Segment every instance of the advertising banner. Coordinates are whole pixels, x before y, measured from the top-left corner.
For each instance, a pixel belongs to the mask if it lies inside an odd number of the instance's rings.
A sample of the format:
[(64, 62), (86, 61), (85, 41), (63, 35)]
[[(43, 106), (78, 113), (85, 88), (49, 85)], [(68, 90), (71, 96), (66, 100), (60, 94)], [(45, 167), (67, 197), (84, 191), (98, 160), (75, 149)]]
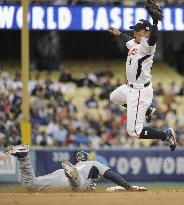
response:
[[(86, 6), (29, 6), (29, 13), (28, 17), (29, 21), (29, 28), (32, 30), (64, 30), (93, 31), (106, 30), (110, 26), (116, 27), (118, 29), (125, 31), (129, 30), (129, 27), (137, 23), (140, 19), (144, 19), (151, 20), (145, 8), (141, 7), (122, 7), (100, 6), (92, 6), (94, 7)], [(159, 23), (159, 30), (164, 31), (184, 31), (184, 7), (163, 7), (163, 21)], [(6, 5), (0, 5), (0, 29), (20, 29), (22, 26), (22, 6)]]
[[(130, 181), (135, 181), (166, 180), (170, 181), (175, 180), (184, 180), (184, 150), (177, 150), (177, 152), (171, 152), (168, 150), (164, 150), (160, 149), (156, 150), (149, 149), (143, 150), (125, 150), (93, 151), (89, 151), (91, 159), (99, 161), (107, 165), (126, 179)], [(36, 172), (37, 176), (47, 174), (57, 169), (61, 168), (61, 162), (65, 160), (70, 160), (73, 164), (75, 160), (74, 158), (76, 150), (71, 151), (63, 150), (58, 149), (50, 151), (36, 151), (36, 157), (37, 161), (36, 166)]]

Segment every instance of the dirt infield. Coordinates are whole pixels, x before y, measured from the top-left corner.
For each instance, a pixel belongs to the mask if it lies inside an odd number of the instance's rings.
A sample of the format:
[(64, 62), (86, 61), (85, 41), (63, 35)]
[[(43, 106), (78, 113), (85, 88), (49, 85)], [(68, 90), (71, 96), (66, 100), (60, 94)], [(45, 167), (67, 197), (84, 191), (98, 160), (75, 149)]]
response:
[(0, 193), (0, 205), (37, 205), (35, 204), (44, 205), (83, 205), (81, 204), (90, 205), (132, 205), (184, 205), (184, 191), (149, 191), (147, 192), (129, 192), (107, 193)]

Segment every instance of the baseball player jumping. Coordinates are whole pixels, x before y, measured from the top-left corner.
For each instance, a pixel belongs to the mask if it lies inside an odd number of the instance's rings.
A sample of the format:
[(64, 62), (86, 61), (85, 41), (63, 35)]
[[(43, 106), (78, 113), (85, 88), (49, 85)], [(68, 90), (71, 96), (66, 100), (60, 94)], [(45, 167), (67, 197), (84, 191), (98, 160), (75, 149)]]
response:
[(107, 166), (99, 162), (95, 161), (89, 161), (89, 155), (87, 152), (81, 151), (76, 154), (76, 160), (77, 164), (73, 165), (68, 161), (63, 162), (62, 165), (63, 169), (59, 169), (52, 173), (44, 176), (35, 177), (34, 171), (31, 164), (29, 154), (28, 155), (29, 149), (29, 145), (17, 145), (15, 146), (10, 146), (5, 149), (4, 153), (9, 156), (12, 155), (17, 157), (19, 164), (19, 168), (21, 173), (22, 181), (25, 187), (29, 190), (37, 191), (50, 190), (54, 190), (58, 189), (60, 190), (67, 189), (67, 190), (80, 191), (93, 190), (97, 187), (93, 180), (98, 179), (101, 177), (110, 180), (119, 186), (117, 187), (112, 187), (111, 191), (120, 190), (122, 188), (129, 191), (146, 191), (147, 189), (143, 187), (129, 185), (120, 175), (114, 172)]
[[(155, 12), (155, 7), (158, 7), (158, 3), (157, 5), (152, 5), (155, 13), (151, 13), (154, 11), (148, 11), (151, 16), (153, 20), (153, 26), (149, 21), (142, 19), (135, 25), (130, 27), (134, 32), (134, 38), (122, 33), (114, 27), (109, 27), (108, 31), (114, 35), (119, 36), (126, 45), (129, 50), (126, 63), (126, 71), (127, 83), (119, 87), (110, 94), (110, 100), (114, 103), (120, 105), (125, 105), (127, 108), (127, 131), (130, 136), (137, 137), (141, 139), (159, 139), (169, 144), (171, 151), (175, 151), (176, 147), (176, 140), (174, 130), (170, 128), (164, 131), (160, 131), (156, 129), (149, 127), (143, 126), (145, 117), (145, 114), (147, 119), (151, 119), (153, 114), (155, 113), (155, 109), (150, 107), (153, 97), (153, 92), (151, 80), (151, 71), (152, 67), (153, 59), (156, 49), (157, 34), (158, 30), (157, 25), (159, 20), (155, 14), (157, 12), (161, 12), (161, 10)], [(149, 3), (155, 2), (150, 0)]]

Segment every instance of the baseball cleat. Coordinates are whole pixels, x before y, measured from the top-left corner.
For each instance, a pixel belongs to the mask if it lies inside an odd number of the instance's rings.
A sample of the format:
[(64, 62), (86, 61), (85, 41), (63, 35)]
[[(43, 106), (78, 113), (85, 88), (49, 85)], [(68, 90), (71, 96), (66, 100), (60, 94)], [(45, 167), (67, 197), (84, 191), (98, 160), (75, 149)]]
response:
[(154, 114), (155, 116), (157, 112), (156, 108), (152, 107), (149, 107), (147, 110), (145, 117), (146, 115), (146, 122), (149, 123), (152, 121)]
[(23, 144), (14, 146), (11, 145), (6, 148), (5, 149), (4, 151), (5, 155), (9, 156), (12, 155), (18, 158), (24, 158), (28, 155), (29, 149), (29, 145), (24, 145)]
[(77, 170), (69, 161), (64, 161), (66, 162), (62, 162), (62, 166), (66, 173), (69, 178), (73, 180), (77, 180), (79, 176), (79, 174)]
[(171, 151), (175, 151), (176, 147), (176, 139), (174, 130), (171, 128), (170, 128), (166, 130), (166, 138), (162, 141), (166, 142), (169, 146), (170, 147)]

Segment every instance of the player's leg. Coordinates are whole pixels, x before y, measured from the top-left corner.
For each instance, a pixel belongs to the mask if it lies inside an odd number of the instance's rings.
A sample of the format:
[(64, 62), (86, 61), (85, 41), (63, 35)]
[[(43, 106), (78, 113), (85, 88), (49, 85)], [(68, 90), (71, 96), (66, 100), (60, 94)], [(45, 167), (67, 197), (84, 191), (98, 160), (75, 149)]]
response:
[(143, 125), (145, 117), (145, 114), (150, 103), (151, 102), (148, 102), (142, 101), (141, 90), (130, 88), (129, 88), (127, 96), (127, 131), (130, 136), (136, 136), (138, 137), (142, 130)]
[(114, 90), (110, 95), (110, 99), (113, 103), (118, 105), (120, 106), (127, 103), (126, 100), (127, 90), (128, 88), (126, 84), (123, 85)]
[(35, 182), (35, 176), (34, 171), (32, 167), (28, 153), (29, 151), (29, 147), (26, 145), (20, 145), (16, 146), (10, 146), (4, 150), (4, 153), (7, 155), (12, 155), (18, 158), (19, 167), (21, 174), (22, 181), (23, 185), (27, 188), (30, 188), (34, 186)]
[(17, 146), (12, 146), (5, 150), (5, 154), (10, 155), (17, 157), (21, 174), (23, 184), (25, 187), (26, 188), (30, 190), (44, 190), (61, 189), (61, 188), (65, 189), (70, 188), (70, 185), (66, 176), (65, 175), (64, 170), (58, 170), (48, 175), (37, 177), (35, 177), (35, 174), (33, 168), (31, 164), (30, 158), (28, 154), (29, 149), (28, 145), (19, 145)]
[(164, 131), (160, 131), (156, 129), (149, 127), (143, 127), (143, 128), (139, 136), (140, 139), (159, 139), (167, 143), (169, 146), (171, 150), (171, 151), (175, 151), (176, 147), (176, 139), (174, 130), (171, 128), (167, 129)]
[(171, 150), (174, 151), (176, 147), (176, 141), (175, 137), (174, 132), (171, 128), (166, 130), (164, 133), (164, 131), (160, 131), (156, 129), (149, 127), (143, 127), (145, 114), (151, 102), (152, 98), (151, 88), (147, 87), (149, 88), (141, 89), (142, 90), (131, 89), (127, 96), (128, 107), (127, 108), (127, 130), (129, 135), (132, 136), (136, 136), (140, 138), (141, 139), (159, 139), (164, 141), (168, 143), (170, 147)]
[[(155, 116), (157, 112), (156, 108), (155, 108), (150, 105), (147, 110), (145, 116), (146, 118), (146, 122), (149, 123), (151, 122), (154, 116), (154, 114)], [(127, 104), (123, 104), (122, 106), (126, 108), (127, 108)]]
[[(176, 148), (176, 140), (174, 130), (170, 128), (165, 131), (161, 131), (150, 127), (143, 127), (142, 128), (141, 132), (139, 134), (139, 138), (142, 139), (159, 139), (165, 141), (170, 147), (171, 151), (174, 151)], [(140, 94), (142, 94), (142, 98), (141, 96), (142, 101), (140, 107), (140, 113), (138, 113), (138, 119), (142, 112), (144, 113), (146, 108), (146, 106), (148, 106), (152, 100), (153, 96), (153, 91), (151, 86), (150, 86), (146, 88), (145, 88), (140, 91)], [(137, 126), (139, 127), (141, 127), (141, 125), (141, 124)], [(143, 126), (143, 123), (142, 125)]]
[(31, 164), (29, 154), (28, 156), (22, 159), (23, 158), (18, 158), (19, 166), (21, 174), (22, 180), (24, 187), (30, 190), (38, 191), (45, 190), (50, 190), (62, 188), (67, 188), (69, 187), (69, 183), (67, 183), (67, 180), (64, 180), (64, 174), (63, 172), (63, 177), (59, 170), (50, 174), (44, 176), (36, 177), (35, 178), (35, 174)]
[(35, 190), (52, 190), (59, 189), (70, 190), (72, 189), (71, 185), (68, 180), (63, 169), (59, 169), (52, 173), (47, 175), (36, 177), (35, 178), (35, 182), (33, 188)]
[[(110, 98), (110, 99), (113, 103), (121, 106), (121, 105), (127, 108), (127, 104), (126, 97), (128, 88), (126, 84), (123, 85), (119, 87), (111, 93)], [(151, 106), (149, 106), (146, 112), (146, 115), (145, 113), (147, 123), (150, 123), (154, 115), (156, 114), (157, 110)]]

